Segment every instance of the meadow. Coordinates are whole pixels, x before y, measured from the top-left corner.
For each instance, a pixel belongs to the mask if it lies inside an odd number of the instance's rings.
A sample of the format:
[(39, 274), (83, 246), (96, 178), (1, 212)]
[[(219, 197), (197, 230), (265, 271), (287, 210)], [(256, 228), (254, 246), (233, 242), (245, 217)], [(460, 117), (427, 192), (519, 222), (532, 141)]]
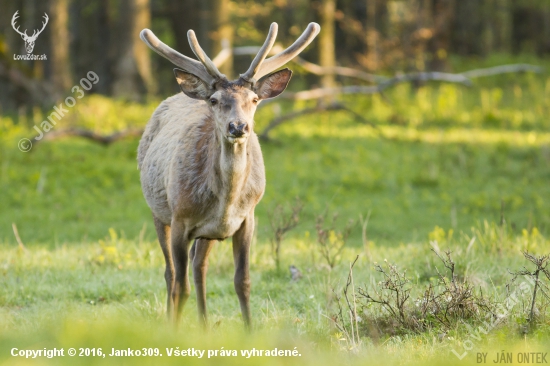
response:
[[(512, 352), (515, 363), (520, 352), (547, 352), (550, 333), (547, 287), (550, 282), (541, 272), (541, 289), (535, 303), (536, 317), (530, 321), (531, 291), (523, 292), (509, 313), (486, 333), (472, 330), (484, 325), (484, 316), (506, 300), (521, 281), (508, 272), (532, 267), (520, 251), (549, 255), (550, 199), (550, 79), (547, 74), (526, 73), (477, 79), (472, 87), (434, 83), (418, 86), (400, 84), (381, 95), (344, 97), (343, 102), (370, 123), (355, 119), (348, 112), (333, 112), (301, 117), (279, 126), (262, 146), (268, 182), (265, 196), (257, 209), (257, 227), (251, 266), (254, 331), (247, 335), (242, 328), (237, 298), (233, 290), (230, 241), (220, 242), (211, 255), (207, 286), (211, 327), (205, 334), (198, 325), (194, 292), (186, 306), (180, 327), (176, 330), (165, 321), (164, 265), (149, 212), (141, 193), (136, 158), (138, 139), (127, 139), (105, 147), (76, 137), (38, 143), (28, 154), (17, 150), (18, 139), (36, 135), (31, 126), (52, 112), (36, 110), (31, 116), (3, 115), (0, 121), (0, 364), (134, 364), (185, 363), (220, 364), (222, 356), (198, 359), (167, 357), (166, 348), (217, 350), (237, 350), (239, 357), (224, 356), (223, 364), (362, 364), (474, 364), (481, 351), (491, 363), (497, 353)], [(78, 125), (102, 133), (143, 126), (160, 100), (139, 104), (90, 95), (83, 99), (55, 129)], [(438, 321), (435, 311), (422, 318), (422, 326), (410, 326), (409, 320), (418, 320), (418, 305), (430, 285), (438, 294), (452, 278), (432, 249), (440, 253), (451, 249), (458, 283), (471, 287), (472, 299), (484, 299), (490, 311), (476, 303), (467, 317), (459, 314), (447, 322)], [(100, 347), (108, 354), (112, 348), (160, 348), (163, 357), (74, 357), (26, 359), (9, 355), (13, 347), (24, 349)], [(398, 274), (407, 274), (403, 289), (410, 295), (401, 320), (393, 319), (389, 311), (367, 300), (360, 292), (392, 293), (384, 284), (386, 274), (376, 268), (390, 269), (393, 264)], [(281, 243), (280, 269), (272, 250), (272, 221), (277, 204), (289, 212), (297, 196), (304, 205), (298, 225)], [(311, 102), (282, 103), (277, 109), (268, 104), (255, 114), (259, 131), (276, 115), (309, 106)], [(240, 356), (240, 349), (293, 350), (295, 346), (302, 356), (248, 358)], [(455, 72), (502, 63), (502, 56), (483, 60), (453, 60)], [(319, 240), (320, 228), (327, 231), (328, 261)], [(288, 265), (299, 267), (303, 278), (292, 282)], [(351, 309), (342, 290), (354, 291)], [(548, 60), (531, 59), (532, 64), (550, 67)], [(15, 223), (22, 243), (15, 238), (11, 225)], [(453, 352), (467, 353), (461, 361)], [(350, 265), (359, 254), (350, 277)], [(326, 224), (317, 223), (324, 214)], [(333, 227), (328, 222), (337, 214)]]

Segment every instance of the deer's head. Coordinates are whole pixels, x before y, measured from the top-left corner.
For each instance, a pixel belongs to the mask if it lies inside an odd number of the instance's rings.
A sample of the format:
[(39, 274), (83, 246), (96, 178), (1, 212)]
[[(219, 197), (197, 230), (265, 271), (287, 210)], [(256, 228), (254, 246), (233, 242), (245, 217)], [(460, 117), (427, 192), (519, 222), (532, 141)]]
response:
[(32, 53), (35, 45), (35, 42), (39, 34), (43, 31), (47, 24), (49, 19), (47, 14), (45, 13), (43, 17), (44, 19), (41, 30), (34, 30), (31, 36), (27, 35), (27, 29), (23, 32), (19, 31), (19, 26), (16, 27), (16, 21), (19, 16), (17, 10), (16, 13), (13, 15), (11, 23), (14, 30), (19, 34), (20, 34), (25, 43), (25, 47), (28, 54)]
[(153, 50), (181, 68), (174, 69), (175, 77), (183, 92), (189, 97), (205, 101), (213, 116), (219, 134), (228, 142), (234, 144), (244, 143), (253, 131), (255, 110), (261, 100), (275, 97), (282, 93), (287, 86), (292, 74), (289, 69), (274, 71), (285, 64), (301, 52), (315, 37), (319, 33), (320, 27), (315, 23), (310, 23), (302, 35), (289, 48), (265, 60), (274, 43), (277, 33), (277, 23), (272, 23), (267, 39), (252, 62), (248, 70), (236, 80), (230, 81), (217, 68), (200, 46), (193, 30), (188, 31), (188, 38), (191, 48), (197, 57), (199, 61), (187, 57), (172, 49), (163, 43), (148, 29), (144, 29), (139, 36)]

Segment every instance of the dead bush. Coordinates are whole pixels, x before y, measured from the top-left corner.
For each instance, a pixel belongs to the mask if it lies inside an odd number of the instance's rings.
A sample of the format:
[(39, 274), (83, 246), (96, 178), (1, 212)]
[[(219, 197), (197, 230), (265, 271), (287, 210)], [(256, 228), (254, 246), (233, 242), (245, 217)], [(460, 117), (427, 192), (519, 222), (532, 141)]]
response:
[[(419, 296), (413, 297), (413, 284), (407, 275), (407, 271), (399, 269), (396, 265), (386, 261), (381, 265), (376, 263), (373, 268), (382, 278), (371, 286), (364, 285), (357, 287), (357, 297), (354, 290), (353, 302), (347, 295), (351, 290), (352, 283), (349, 279), (351, 275), (351, 266), (347, 282), (342, 291), (343, 296), (336, 296), (338, 311), (332, 318), (337, 323), (337, 327), (345, 334), (352, 334), (348, 329), (354, 330), (358, 334), (352, 338), (359, 338), (359, 334), (373, 338), (379, 338), (383, 336), (410, 333), (418, 333), (431, 329), (438, 329), (445, 333), (456, 326), (458, 322), (469, 322), (482, 321), (487, 315), (495, 316), (496, 303), (484, 295), (480, 287), (477, 291), (466, 279), (460, 279), (455, 272), (455, 263), (449, 250), (441, 254), (433, 250), (447, 271), (442, 273), (435, 267), (437, 281), (430, 283), (422, 290), (418, 291)], [(350, 314), (349, 318), (342, 314)]]

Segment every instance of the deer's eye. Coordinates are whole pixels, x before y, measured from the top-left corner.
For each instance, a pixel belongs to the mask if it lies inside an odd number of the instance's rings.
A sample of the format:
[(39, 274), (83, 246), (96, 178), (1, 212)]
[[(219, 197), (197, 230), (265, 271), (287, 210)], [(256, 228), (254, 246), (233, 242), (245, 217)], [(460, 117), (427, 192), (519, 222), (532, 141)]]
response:
[(216, 105), (218, 101), (214, 98), (211, 98), (210, 101), (209, 101), (212, 106)]
[(258, 98), (255, 98), (251, 101), (255, 104), (257, 104), (259, 100)]

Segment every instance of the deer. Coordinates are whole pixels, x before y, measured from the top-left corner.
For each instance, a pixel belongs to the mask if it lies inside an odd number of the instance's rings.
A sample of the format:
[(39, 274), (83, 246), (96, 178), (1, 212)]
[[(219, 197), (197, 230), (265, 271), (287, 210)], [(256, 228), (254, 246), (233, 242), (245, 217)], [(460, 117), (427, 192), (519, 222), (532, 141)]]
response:
[(321, 30), (318, 24), (310, 23), (299, 38), (288, 48), (266, 59), (275, 41), (278, 28), (277, 23), (271, 23), (267, 38), (247, 70), (234, 81), (222, 74), (200, 46), (192, 29), (187, 34), (191, 49), (198, 60), (183, 55), (161, 42), (150, 29), (141, 30), (140, 37), (151, 49), (177, 66), (173, 71), (182, 92), (164, 100), (153, 113), (146, 126), (138, 147), (138, 166), (143, 194), (152, 214), (154, 224), (166, 264), (165, 277), (167, 292), (167, 317), (177, 325), (183, 308), (190, 295), (188, 268), (191, 262), (196, 293), (199, 322), (207, 328), (206, 291), (206, 275), (208, 267), (208, 256), (215, 243), (231, 237), (234, 266), (234, 285), (245, 327), (251, 329), (249, 255), (255, 225), (254, 210), (264, 193), (266, 183), (264, 162), (258, 138), (254, 131), (254, 114), (259, 103), (263, 100), (276, 97), (284, 91), (293, 73), (287, 68), (277, 70), (305, 49)]
[(16, 27), (16, 21), (19, 16), (17, 10), (13, 16), (11, 22), (12, 28), (19, 34), (20, 34), (25, 43), (26, 53), (32, 53), (34, 48), (36, 39), (42, 32), (45, 28), (49, 20), (48, 14), (44, 13), (44, 20), (42, 23), (42, 28), (39, 30), (34, 30), (32, 35), (30, 36), (27, 35), (27, 29), (23, 32), (19, 31), (19, 26)]

